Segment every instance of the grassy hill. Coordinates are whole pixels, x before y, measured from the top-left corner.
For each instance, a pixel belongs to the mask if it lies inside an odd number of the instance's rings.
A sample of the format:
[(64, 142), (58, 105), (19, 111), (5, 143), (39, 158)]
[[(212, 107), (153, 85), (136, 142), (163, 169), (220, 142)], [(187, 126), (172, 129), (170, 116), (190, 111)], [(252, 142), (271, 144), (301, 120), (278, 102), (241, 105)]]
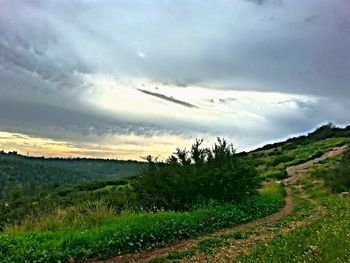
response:
[[(237, 262), (340, 262), (349, 262), (350, 258), (350, 198), (345, 198), (337, 193), (350, 190), (350, 152), (345, 153), (347, 154), (323, 161), (306, 170), (300, 180), (303, 187), (313, 200), (314, 207), (303, 207), (301, 211), (304, 217), (308, 214), (311, 219), (310, 223), (302, 227), (292, 228), (292, 231), (286, 231), (285, 235), (280, 235), (265, 244), (258, 244), (247, 251), (240, 253), (236, 259)], [(295, 226), (296, 220), (289, 218), (284, 221), (290, 220)], [(280, 225), (281, 229), (286, 228), (286, 225)], [(317, 207), (321, 213), (316, 213)]]
[[(37, 210), (50, 210), (54, 207), (71, 205), (88, 200), (96, 200), (97, 198), (93, 193), (95, 190), (105, 188), (109, 185), (114, 187), (128, 184), (127, 179), (120, 179), (137, 175), (146, 165), (146, 163), (134, 161), (104, 160), (100, 159), (70, 159), (27, 157), (19, 155), (14, 152), (8, 153), (0, 152), (0, 228), (6, 224), (17, 222), (30, 213), (35, 214)], [(104, 194), (100, 191), (100, 196)], [(109, 191), (105, 191), (106, 196)]]
[[(106, 258), (120, 254), (147, 250), (187, 238), (202, 236), (226, 227), (230, 227), (257, 219), (280, 210), (284, 205), (285, 190), (281, 181), (287, 177), (286, 168), (295, 165), (300, 164), (318, 157), (334, 148), (350, 143), (350, 127), (342, 129), (330, 125), (326, 125), (307, 135), (263, 147), (248, 153), (235, 153), (231, 145), (223, 140), (217, 142), (213, 148), (201, 148), (198, 140), (189, 152), (178, 149), (176, 153), (163, 162), (158, 162), (149, 155), (149, 165), (127, 162), (122, 165), (135, 165), (122, 175), (138, 174), (139, 176), (121, 178), (114, 168), (123, 166), (111, 161), (89, 160), (46, 160), (25, 158), (20, 156), (2, 156), (4, 162), (0, 163), (0, 171), (7, 171), (7, 176), (1, 175), (7, 185), (6, 192), (0, 204), (2, 218), (3, 232), (0, 236), (0, 262), (65, 262), (69, 259)], [(320, 163), (310, 168), (303, 182), (309, 193), (337, 218), (344, 218), (346, 215), (335, 208), (334, 193), (350, 189), (350, 175), (349, 154)], [(211, 241), (188, 253), (179, 253), (172, 259), (177, 260), (187, 259), (200, 253), (214, 254), (235, 240), (248, 236), (243, 233), (240, 237), (234, 235), (217, 240)], [(272, 253), (278, 258), (279, 246), (302, 237), (308, 230), (300, 234), (296, 234), (271, 244), (271, 251), (257, 247), (257, 252), (246, 253), (239, 256), (241, 262), (261, 262)], [(310, 204), (295, 193), (296, 209), (291, 219), (284, 219), (291, 223), (296, 218), (302, 218), (313, 211)], [(34, 178), (38, 184), (43, 183), (42, 189), (38, 186), (34, 194), (26, 190), (25, 184)], [(24, 176), (16, 176), (16, 184), (8, 184), (10, 171), (14, 174), (18, 171), (32, 171)], [(318, 228), (324, 223), (330, 226), (331, 219), (319, 217)], [(162, 262), (172, 261), (171, 257), (158, 259)], [(314, 180), (322, 182), (322, 185), (314, 185)], [(309, 224), (310, 230), (318, 227)], [(51, 180), (55, 180), (56, 185), (50, 185)], [(339, 248), (338, 255), (345, 251)], [(349, 232), (345, 222), (344, 229)], [(345, 245), (340, 242), (340, 248)], [(323, 250), (327, 250), (326, 243)]]

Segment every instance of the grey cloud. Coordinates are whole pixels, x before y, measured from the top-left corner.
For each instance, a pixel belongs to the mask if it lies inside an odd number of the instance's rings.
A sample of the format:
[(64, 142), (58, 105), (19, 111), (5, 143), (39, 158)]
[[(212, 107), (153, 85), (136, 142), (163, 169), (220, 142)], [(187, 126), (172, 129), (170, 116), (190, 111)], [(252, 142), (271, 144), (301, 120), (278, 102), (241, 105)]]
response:
[(257, 4), (258, 5), (271, 4), (280, 5), (282, 4), (282, 0), (246, 0), (246, 1)]
[(337, 25), (338, 30), (341, 32), (348, 34), (350, 33), (350, 21), (344, 21), (346, 22), (342, 22)]
[(169, 119), (155, 120), (145, 117), (141, 119), (135, 118), (131, 120), (124, 116), (119, 116), (108, 115), (104, 112), (86, 110), (82, 104), (80, 110), (69, 109), (52, 105), (41, 103), (34, 103), (15, 100), (0, 100), (0, 130), (5, 130), (13, 132), (20, 132), (26, 134), (63, 140), (67, 139), (75, 141), (91, 140), (90, 135), (98, 141), (100, 137), (108, 135), (128, 135), (132, 134), (141, 136), (150, 137), (163, 134), (189, 136), (194, 130), (198, 133), (205, 132), (205, 126), (192, 128), (190, 122), (178, 121), (175, 125), (171, 120), (171, 116)]
[(312, 105), (309, 103), (301, 100), (295, 99), (289, 99), (291, 100), (287, 100), (276, 103), (279, 104), (288, 104), (292, 103), (296, 104), (298, 108), (303, 109), (309, 109), (309, 110), (314, 108), (314, 105)]
[[(345, 122), (350, 120), (342, 111), (349, 105), (350, 91), (348, 86), (350, 82), (350, 35), (349, 6), (346, 1), (319, 0), (301, 1), (254, 0), (236, 1), (217, 0), (213, 1), (186, 0), (157, 2), (144, 0), (128, 1), (27, 1), (13, 0), (0, 2), (0, 128), (30, 132), (52, 137), (67, 136), (77, 140), (83, 139), (76, 134), (83, 136), (91, 132), (102, 135), (108, 133), (125, 134), (130, 133), (150, 135), (158, 132), (193, 134), (199, 132), (232, 134), (232, 129), (238, 134), (246, 134), (245, 127), (224, 126), (213, 127), (208, 123), (194, 126), (190, 121), (181, 123), (172, 121), (170, 117), (162, 122), (140, 117), (114, 116), (83, 104), (80, 100), (80, 95), (90, 88), (84, 80), (83, 75), (104, 74), (119, 79), (143, 79), (182, 86), (185, 92), (187, 86), (191, 84), (214, 88), (254, 90), (313, 95), (327, 98), (332, 109), (327, 112), (321, 110), (321, 104), (311, 107), (302, 102), (294, 101), (301, 111), (311, 112), (306, 119), (299, 115), (270, 117), (276, 133), (272, 134), (270, 128), (260, 127), (248, 135), (261, 139), (260, 133), (266, 134), (265, 139), (273, 137), (280, 133), (299, 132), (318, 123), (334, 119), (339, 122)], [(196, 105), (152, 92), (140, 91), (168, 102), (195, 108)], [(314, 26), (312, 22), (322, 21), (322, 26)], [(137, 56), (141, 51), (145, 57)], [(59, 128), (66, 131), (63, 136)], [(296, 128), (290, 123), (296, 122)]]
[(187, 102), (176, 99), (172, 97), (169, 97), (159, 93), (151, 92), (146, 90), (140, 89), (138, 89), (139, 91), (148, 95), (150, 95), (167, 101), (190, 108), (198, 108), (197, 106)]
[(311, 23), (316, 21), (322, 16), (318, 15), (311, 15), (313, 16), (309, 16), (304, 19), (304, 22), (307, 23)]
[[(3, 64), (12, 64), (27, 72), (35, 75), (48, 85), (40, 84), (44, 89), (53, 92), (84, 88), (79, 75), (72, 72), (101, 72), (120, 77), (140, 77), (161, 82), (180, 83), (184, 85), (195, 84), (217, 87), (255, 89), (321, 95), (328, 95), (329, 86), (337, 86), (339, 96), (350, 95), (346, 85), (349, 81), (348, 69), (350, 37), (339, 33), (338, 29), (330, 27), (335, 23), (331, 17), (332, 7), (338, 5), (340, 8), (347, 3), (327, 1), (319, 3), (320, 14), (330, 13), (323, 18), (326, 27), (310, 29), (298, 21), (310, 21), (316, 19), (312, 3), (297, 4), (290, 1), (278, 7), (268, 5), (263, 9), (258, 10), (245, 1), (214, 1), (209, 3), (200, 1), (184, 1), (179, 3), (163, 2), (155, 4), (147, 1), (119, 2), (65, 2), (63, 9), (56, 1), (48, 2), (41, 1), (35, 4), (19, 1), (11, 1), (7, 10), (10, 14), (17, 10), (25, 9), (45, 15), (40, 19), (33, 18), (33, 22), (25, 18), (24, 11), (19, 13), (19, 22), (12, 21), (12, 31), (5, 34), (6, 41), (15, 33), (18, 37), (12, 39), (10, 46), (1, 45)], [(340, 13), (337, 18), (340, 28), (346, 28), (347, 15)], [(262, 0), (250, 0), (258, 5), (277, 2)], [(8, 31), (5, 27), (9, 22), (4, 18), (2, 31)], [(138, 51), (147, 55), (144, 59), (137, 56)], [(268, 20), (269, 17), (276, 17), (273, 21)], [(78, 14), (74, 13), (77, 9), (82, 10)], [(22, 26), (27, 30), (18, 30)]]

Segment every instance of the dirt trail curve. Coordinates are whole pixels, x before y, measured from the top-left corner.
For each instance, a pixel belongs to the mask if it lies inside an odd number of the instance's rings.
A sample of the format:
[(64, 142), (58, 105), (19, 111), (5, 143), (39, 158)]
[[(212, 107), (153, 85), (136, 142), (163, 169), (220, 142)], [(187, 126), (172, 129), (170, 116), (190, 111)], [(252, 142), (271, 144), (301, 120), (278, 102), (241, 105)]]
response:
[[(286, 203), (282, 210), (278, 212), (268, 216), (245, 224), (239, 225), (236, 227), (227, 229), (223, 229), (207, 236), (195, 239), (183, 240), (171, 245), (159, 248), (156, 248), (148, 251), (136, 253), (125, 254), (106, 260), (91, 260), (85, 261), (91, 263), (144, 263), (158, 257), (164, 256), (173, 251), (188, 249), (195, 246), (202, 240), (209, 237), (217, 237), (226, 234), (240, 232), (252, 227), (255, 227), (274, 222), (283, 218), (292, 213), (293, 209), (293, 194), (291, 189), (291, 185), (294, 185), (302, 171), (321, 161), (341, 154), (347, 150), (347, 146), (341, 146), (343, 147), (338, 147), (320, 157), (298, 165), (287, 168), (287, 170), (289, 177), (284, 180), (287, 194), (286, 197)], [(310, 201), (314, 201), (311, 198), (306, 198)]]

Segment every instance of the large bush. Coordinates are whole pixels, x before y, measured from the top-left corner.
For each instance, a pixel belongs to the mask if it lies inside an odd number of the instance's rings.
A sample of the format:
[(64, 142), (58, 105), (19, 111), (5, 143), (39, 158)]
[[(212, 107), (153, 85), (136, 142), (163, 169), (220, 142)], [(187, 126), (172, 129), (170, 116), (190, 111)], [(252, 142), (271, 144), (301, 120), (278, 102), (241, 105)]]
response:
[(144, 206), (158, 209), (162, 208), (179, 210), (188, 209), (199, 202), (208, 202), (209, 200), (222, 201), (233, 201), (238, 202), (243, 200), (252, 195), (256, 194), (260, 184), (255, 169), (249, 165), (244, 159), (235, 153), (233, 146), (223, 139), (218, 139), (212, 148), (201, 148), (202, 140), (196, 140), (190, 151), (183, 150), (179, 149), (164, 162), (159, 162), (150, 156), (146, 157), (150, 165), (135, 182), (134, 187), (139, 196), (142, 206)]
[(331, 169), (322, 172), (317, 175), (318, 177), (322, 177), (325, 181), (327, 185), (331, 188), (333, 192), (337, 192), (348, 191), (350, 190), (350, 151), (348, 151), (343, 157), (340, 162)]

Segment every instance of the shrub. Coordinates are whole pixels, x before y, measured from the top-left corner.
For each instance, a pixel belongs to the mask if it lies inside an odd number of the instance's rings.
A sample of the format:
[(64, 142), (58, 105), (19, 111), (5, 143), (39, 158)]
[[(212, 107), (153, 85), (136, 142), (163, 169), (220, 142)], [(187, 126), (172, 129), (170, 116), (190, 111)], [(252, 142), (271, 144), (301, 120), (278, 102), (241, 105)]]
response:
[(315, 175), (319, 177), (320, 177), (324, 179), (326, 184), (331, 188), (333, 192), (338, 192), (349, 191), (350, 187), (350, 152), (347, 152), (338, 164), (336, 164), (333, 168), (326, 170), (321, 171)]
[(274, 178), (278, 180), (282, 180), (287, 178), (288, 176), (287, 172), (284, 168), (284, 170), (275, 170), (271, 171), (268, 175), (269, 178)]
[(149, 168), (145, 169), (140, 177), (136, 179), (133, 185), (134, 189), (139, 195), (142, 205), (149, 208), (153, 207), (159, 209), (161, 208), (179, 210), (188, 209), (198, 202), (208, 202), (209, 200), (224, 201), (232, 201), (239, 202), (257, 193), (260, 183), (257, 177), (256, 170), (245, 161), (243, 157), (239, 157), (235, 152), (232, 145), (219, 138), (212, 148), (199, 148), (203, 140), (197, 140), (190, 151), (177, 149), (176, 153), (168, 158), (167, 162), (158, 162), (149, 156), (146, 158), (150, 164)]
[(273, 160), (272, 165), (276, 166), (277, 165), (281, 163), (285, 163), (289, 161), (294, 160), (295, 157), (294, 156), (282, 155), (284, 154), (280, 155), (279, 155)]

